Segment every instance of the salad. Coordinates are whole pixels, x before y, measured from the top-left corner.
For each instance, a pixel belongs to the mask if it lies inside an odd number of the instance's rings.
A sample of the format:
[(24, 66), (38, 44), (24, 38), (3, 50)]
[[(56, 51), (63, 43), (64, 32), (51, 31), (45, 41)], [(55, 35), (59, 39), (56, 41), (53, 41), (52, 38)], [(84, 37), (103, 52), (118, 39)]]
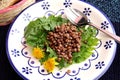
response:
[(57, 67), (60, 69), (65, 68), (73, 64), (79, 63), (85, 60), (92, 55), (93, 51), (98, 43), (99, 39), (97, 38), (96, 37), (97, 31), (94, 27), (87, 25), (79, 26), (75, 26), (72, 24), (66, 19), (61, 17), (61, 14), (60, 16), (56, 16), (52, 15), (47, 18), (46, 17), (42, 17), (30, 22), (25, 29), (24, 34), (25, 40), (26, 38), (26, 43), (33, 48), (32, 52), (31, 53), (35, 58), (39, 60), (40, 64), (44, 66), (44, 67), (49, 73), (54, 71), (55, 67)]

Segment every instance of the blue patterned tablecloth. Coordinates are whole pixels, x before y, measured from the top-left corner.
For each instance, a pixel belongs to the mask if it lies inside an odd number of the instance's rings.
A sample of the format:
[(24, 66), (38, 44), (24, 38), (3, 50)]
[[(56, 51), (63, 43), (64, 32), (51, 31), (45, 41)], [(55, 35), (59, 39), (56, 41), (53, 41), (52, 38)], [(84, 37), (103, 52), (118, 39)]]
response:
[[(81, 0), (87, 2), (91, 4), (97, 8), (98, 8), (106, 14), (111, 21), (114, 27), (115, 31), (118, 36), (120, 36), (120, 0)], [(22, 80), (22, 78), (17, 75), (17, 74), (10, 65), (8, 59), (7, 60), (6, 49), (5, 51), (6, 47), (5, 44), (6, 44), (5, 42), (7, 33), (9, 26), (10, 25), (6, 25), (8, 26), (0, 27), (0, 80)], [(117, 44), (117, 49), (115, 58), (112, 64), (108, 70), (100, 79), (101, 80), (120, 80), (120, 44)], [(35, 0), (38, 1), (42, 1), (40, 0)], [(71, 0), (67, 0), (65, 1), (69, 1)]]

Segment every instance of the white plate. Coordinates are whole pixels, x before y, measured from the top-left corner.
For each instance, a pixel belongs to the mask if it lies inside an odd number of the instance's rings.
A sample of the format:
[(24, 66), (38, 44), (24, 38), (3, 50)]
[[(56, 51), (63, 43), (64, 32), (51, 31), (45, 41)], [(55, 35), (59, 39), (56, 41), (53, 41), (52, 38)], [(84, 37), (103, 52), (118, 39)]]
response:
[[(94, 51), (93, 55), (91, 56), (85, 61), (81, 63), (72, 65), (70, 67), (60, 70), (56, 70), (52, 73), (48, 74), (44, 69), (42, 65), (41, 67), (39, 61), (34, 58), (31, 54), (31, 52), (30, 48), (26, 45), (25, 40), (23, 37), (24, 35), (24, 29), (28, 24), (30, 21), (34, 20), (39, 17), (45, 16), (49, 16), (51, 14), (57, 15), (64, 14), (64, 9), (68, 7), (72, 7), (78, 9), (84, 13), (88, 17), (90, 21), (104, 29), (109, 31), (115, 34), (115, 32), (111, 23), (107, 17), (100, 11), (91, 5), (82, 1), (76, 0), (45, 0), (41, 2), (39, 2), (31, 6), (26, 9), (17, 17), (15, 21), (12, 25), (9, 31), (7, 39), (7, 52), (8, 58), (11, 64), (15, 70), (23, 79), (38, 80), (58, 80), (56, 79), (65, 80), (92, 80), (99, 79), (107, 70), (111, 64), (114, 58), (116, 49), (116, 45), (115, 41), (104, 34), (102, 32), (98, 31), (97, 37), (100, 39), (100, 43), (96, 49)], [(67, 70), (71, 70), (71, 73), (67, 74), (66, 72)]]

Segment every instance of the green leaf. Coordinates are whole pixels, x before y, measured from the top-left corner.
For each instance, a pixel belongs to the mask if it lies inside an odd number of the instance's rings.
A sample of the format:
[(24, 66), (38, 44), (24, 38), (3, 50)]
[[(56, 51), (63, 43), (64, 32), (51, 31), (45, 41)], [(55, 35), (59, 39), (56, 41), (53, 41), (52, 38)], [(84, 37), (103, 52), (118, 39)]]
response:
[(52, 58), (53, 57), (57, 57), (56, 52), (48, 46), (47, 47), (46, 53), (47, 51), (49, 53), (49, 57)]
[(32, 45), (30, 46), (35, 46), (36, 45), (40, 47), (44, 47), (44, 43), (48, 40), (46, 40), (46, 36), (50, 30), (51, 31), (54, 30), (55, 27), (64, 23), (68, 21), (68, 20), (61, 18), (61, 16), (54, 17), (56, 16), (52, 15), (50, 17), (46, 18), (47, 17), (42, 17), (35, 20), (36, 21), (31, 21), (27, 26), (25, 29), (24, 34), (24, 36), (26, 40), (27, 44)]
[[(61, 17), (61, 15), (56, 17), (53, 15), (49, 16), (48, 18), (44, 17), (39, 18), (34, 21), (31, 21), (26, 27), (24, 31), (24, 36), (26, 40), (27, 44), (28, 44), (33, 47), (37, 47), (35, 46), (42, 48), (42, 49), (46, 48), (45, 54), (44, 58), (43, 58), (39, 60), (41, 64), (44, 64), (42, 63), (48, 59), (48, 58), (57, 57), (57, 53), (49, 46), (49, 41), (47, 40), (47, 36), (48, 32), (49, 32), (54, 30), (56, 26), (59, 26), (63, 24), (63, 23), (67, 23), (68, 21), (68, 20)], [(85, 25), (81, 27), (77, 27), (78, 31), (82, 31), (81, 38), (81, 43), (80, 52), (78, 52), (72, 53), (72, 61), (73, 63), (71, 64), (75, 63), (79, 63), (85, 60), (92, 55), (93, 51), (95, 48), (95, 47), (98, 43), (99, 39), (97, 38), (96, 37), (97, 32), (96, 28), (95, 28), (91, 26), (87, 25), (87, 28), (86, 25)], [(60, 67), (58, 68), (61, 69), (65, 67), (69, 67), (67, 66), (72, 65), (66, 60), (64, 60), (63, 57), (59, 63), (60, 64), (56, 66)]]
[(69, 66), (70, 65), (63, 57), (59, 63), (58, 61), (59, 65), (57, 65), (59, 69), (65, 68)]

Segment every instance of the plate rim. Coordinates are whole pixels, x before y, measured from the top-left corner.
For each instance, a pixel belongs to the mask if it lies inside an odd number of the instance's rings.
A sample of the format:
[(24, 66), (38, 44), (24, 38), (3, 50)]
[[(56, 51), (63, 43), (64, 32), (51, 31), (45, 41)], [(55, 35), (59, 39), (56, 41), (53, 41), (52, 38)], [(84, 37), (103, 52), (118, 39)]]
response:
[[(14, 23), (21, 14), (27, 9), (35, 4), (39, 3), (40, 2), (44, 1), (46, 0), (42, 0), (40, 1), (36, 1), (36, 2), (32, 4), (27, 7), (17, 15), (13, 21), (12, 25), (11, 23), (8, 29), (8, 31), (6, 37), (6, 52), (8, 59), (8, 60), (10, 64), (14, 70), (21, 78), (26, 80), (28, 78), (26, 77), (20, 73), (18, 69), (16, 68), (11, 59), (9, 53), (9, 49), (8, 51), (9, 47), (8, 49), (8, 43), (9, 39), (8, 41), (9, 35), (9, 34)], [(107, 71), (110, 67), (113, 62), (113, 61), (115, 58), (117, 46), (117, 45), (116, 41), (114, 45), (116, 45), (114, 47), (113, 56), (109, 63), (102, 72), (102, 73), (95, 77), (94, 80), (97, 80), (103, 76)], [(102, 14), (103, 14), (103, 15), (108, 21), (111, 26), (113, 33), (113, 34), (117, 35), (116, 34), (114, 27), (112, 23), (105, 13), (100, 9), (94, 5), (88, 2), (79, 0), (77, 0), (83, 2), (91, 6), (96, 9)]]

